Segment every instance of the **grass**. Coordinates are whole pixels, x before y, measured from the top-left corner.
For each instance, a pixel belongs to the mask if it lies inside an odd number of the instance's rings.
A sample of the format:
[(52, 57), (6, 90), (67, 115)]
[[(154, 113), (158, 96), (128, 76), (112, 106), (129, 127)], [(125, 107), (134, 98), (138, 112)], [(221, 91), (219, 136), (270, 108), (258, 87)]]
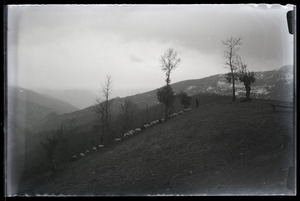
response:
[(163, 123), (150, 128), (135, 136), (118, 143), (112, 147), (93, 153), (86, 157), (74, 162), (63, 165), (57, 175), (46, 174), (36, 180), (30, 180), (25, 182), (19, 194), (35, 194), (92, 195), (181, 195), (222, 195), (241, 194), (245, 195), (284, 194), (293, 194), (294, 192), (286, 188), (287, 169), (292, 165), (291, 155), (292, 151), (290, 145), (294, 128), (293, 115), (290, 111), (273, 112), (269, 101), (253, 100), (249, 102), (240, 102), (232, 103), (228, 101), (214, 102), (199, 107)]

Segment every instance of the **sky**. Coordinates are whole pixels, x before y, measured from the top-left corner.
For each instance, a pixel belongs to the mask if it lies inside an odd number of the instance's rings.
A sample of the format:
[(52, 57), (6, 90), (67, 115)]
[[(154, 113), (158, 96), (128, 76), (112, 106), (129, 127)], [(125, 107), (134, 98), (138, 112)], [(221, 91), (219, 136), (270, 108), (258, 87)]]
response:
[(288, 31), (286, 16), (287, 11), (292, 10), (292, 5), (283, 6), (275, 5), (257, 5), (245, 4), (243, 5), (79, 5), (46, 5), (8, 6), (7, 43), (7, 77), (8, 85), (15, 85), (30, 89), (83, 89), (98, 90), (105, 81), (107, 76), (111, 76), (114, 96), (132, 95), (161, 87), (165, 84), (165, 74), (161, 69), (159, 59), (168, 48), (172, 48), (176, 51), (182, 62), (171, 74), (171, 83), (192, 79), (197, 79), (217, 74), (229, 72), (225, 67), (224, 48), (222, 41), (232, 37), (241, 37), (243, 42), (238, 52), (251, 71), (263, 71), (277, 69), (285, 65), (293, 65), (293, 36)]

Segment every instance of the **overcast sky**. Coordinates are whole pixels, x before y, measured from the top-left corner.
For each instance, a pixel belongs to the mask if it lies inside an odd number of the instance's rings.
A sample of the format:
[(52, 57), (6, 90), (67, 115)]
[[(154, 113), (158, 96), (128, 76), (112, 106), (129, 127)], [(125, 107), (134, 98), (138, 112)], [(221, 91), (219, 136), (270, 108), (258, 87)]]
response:
[(41, 88), (56, 89), (96, 89), (104, 82), (107, 75), (111, 75), (113, 80), (114, 96), (125, 95), (120, 92), (124, 89), (132, 89), (126, 95), (134, 94), (161, 87), (165, 81), (165, 73), (160, 69), (159, 57), (170, 47), (176, 50), (182, 62), (171, 75), (171, 83), (189, 79), (197, 79), (220, 73), (226, 73), (223, 40), (239, 36), (243, 38), (240, 53), (249, 70), (258, 71), (270, 70), (293, 64), (293, 37), (288, 32), (286, 16), (287, 11), (292, 10), (292, 5), (281, 6), (223, 5), (133, 5), (119, 6), (115, 5), (83, 6), (49, 6), (8, 6), (8, 84), (20, 86), (31, 89)]

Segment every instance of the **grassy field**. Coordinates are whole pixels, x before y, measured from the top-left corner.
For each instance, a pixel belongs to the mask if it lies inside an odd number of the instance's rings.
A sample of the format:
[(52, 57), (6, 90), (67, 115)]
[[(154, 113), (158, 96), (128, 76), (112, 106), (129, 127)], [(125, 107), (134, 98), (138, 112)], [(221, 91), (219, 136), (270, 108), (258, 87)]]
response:
[(292, 163), (292, 137), (294, 129), (293, 113), (287, 109), (274, 112), (270, 105), (271, 101), (255, 100), (248, 102), (241, 102), (231, 103), (228, 99), (201, 106), (168, 121), (149, 128), (138, 134), (122, 141), (109, 148), (105, 148), (77, 161), (66, 164), (60, 167), (60, 171), (54, 175), (49, 172), (37, 178), (33, 178), (21, 185), (20, 194), (37, 195), (140, 195), (217, 195), (224, 195), (241, 194), (245, 195), (284, 194), (293, 194), (294, 191), (287, 189), (287, 180), (288, 170)]

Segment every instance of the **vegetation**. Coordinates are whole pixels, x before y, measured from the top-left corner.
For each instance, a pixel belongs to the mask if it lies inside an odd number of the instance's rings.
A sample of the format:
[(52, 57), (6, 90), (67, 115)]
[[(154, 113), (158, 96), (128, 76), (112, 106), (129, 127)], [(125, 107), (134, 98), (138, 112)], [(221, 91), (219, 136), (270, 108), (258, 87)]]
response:
[(229, 68), (230, 72), (226, 74), (225, 73), (225, 77), (229, 83), (232, 83), (232, 101), (234, 101), (236, 100), (235, 93), (235, 81), (238, 80), (238, 72), (237, 74), (239, 57), (238, 53), (239, 47), (241, 44), (241, 38), (232, 38), (232, 37), (223, 42), (222, 40), (224, 47), (225, 45), (225, 59), (228, 61), (224, 64), (226, 64), (227, 68)]
[(191, 97), (186, 94), (188, 93), (185, 93), (185, 92), (181, 90), (179, 94), (177, 95), (179, 98), (180, 99), (180, 103), (183, 105), (184, 109), (188, 108), (190, 106), (191, 102)]
[(112, 109), (113, 100), (110, 100), (112, 91), (112, 81), (111, 76), (107, 76), (106, 82), (101, 86), (101, 93), (102, 97), (98, 98), (96, 98), (96, 103), (94, 106), (94, 110), (96, 114), (96, 128), (100, 128), (99, 131), (100, 131), (98, 144), (99, 143), (100, 144), (104, 143), (104, 136), (108, 136), (111, 132), (111, 127), (110, 127), (112, 115), (111, 107)]
[(50, 136), (46, 136), (45, 135), (44, 140), (41, 136), (40, 143), (45, 150), (46, 150), (47, 158), (48, 161), (50, 165), (51, 170), (55, 173), (57, 170), (56, 159), (55, 155), (55, 151), (59, 141), (61, 140), (63, 133), (63, 127), (62, 125), (59, 129), (53, 130), (52, 131), (52, 135)]
[(169, 118), (168, 117), (169, 112), (170, 108), (174, 102), (176, 97), (174, 92), (171, 87), (171, 86), (168, 85), (163, 87), (162, 88), (157, 90), (157, 98), (159, 101), (159, 102), (164, 104), (165, 106), (165, 119)]
[(133, 116), (136, 112), (137, 110), (137, 106), (133, 101), (126, 99), (120, 106), (120, 112), (119, 114), (122, 121), (122, 131), (123, 133), (127, 131), (131, 128), (132, 128)]
[(176, 68), (181, 61), (182, 60), (178, 57), (177, 56), (177, 52), (172, 48), (170, 48), (161, 56), (160, 61), (162, 70), (166, 73), (166, 86), (161, 88), (157, 92), (157, 97), (159, 101), (159, 102), (165, 105), (165, 118), (167, 119), (171, 107), (175, 99), (175, 96), (172, 88), (170, 85), (171, 80), (170, 79), (171, 72)]
[(256, 80), (254, 72), (247, 71), (247, 65), (246, 65), (242, 63), (238, 75), (239, 80), (244, 84), (246, 92), (246, 100), (250, 100), (250, 94), (251, 88), (251, 84), (255, 82)]

